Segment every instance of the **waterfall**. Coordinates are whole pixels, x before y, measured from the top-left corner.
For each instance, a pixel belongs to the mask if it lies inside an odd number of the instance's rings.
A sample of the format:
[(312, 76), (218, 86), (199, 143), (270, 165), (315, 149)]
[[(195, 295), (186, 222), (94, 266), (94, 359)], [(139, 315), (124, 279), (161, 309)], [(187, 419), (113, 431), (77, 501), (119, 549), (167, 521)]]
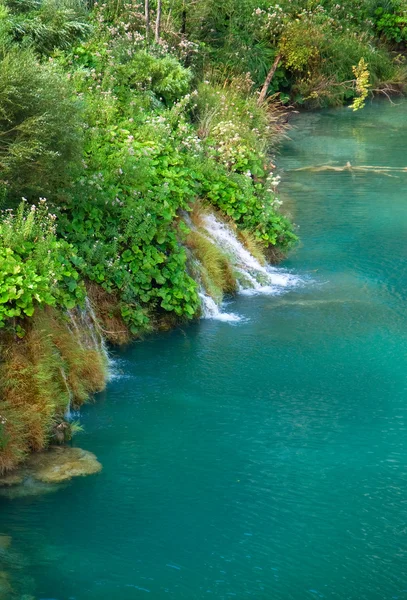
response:
[(221, 311), (220, 307), (216, 303), (211, 296), (207, 295), (202, 287), (199, 292), (199, 296), (201, 300), (202, 314), (202, 318), (207, 319), (212, 319), (229, 322), (236, 322), (241, 320), (240, 316), (233, 313), (228, 313)]
[[(84, 309), (77, 308), (67, 311), (68, 321), (67, 325), (70, 333), (74, 338), (79, 347), (83, 349), (97, 350), (103, 357), (107, 370), (107, 379), (110, 379), (112, 372), (112, 366), (113, 362), (109, 355), (103, 332), (95, 313), (89, 298), (86, 297)], [(66, 374), (61, 366), (61, 375), (68, 393), (68, 404), (64, 416), (65, 420), (70, 421), (74, 418), (75, 414), (72, 410), (72, 401), (73, 397)]]
[(90, 301), (86, 297), (84, 309), (75, 309), (67, 311), (69, 319), (68, 327), (72, 334), (76, 338), (78, 345), (82, 348), (96, 349), (100, 351), (106, 360), (106, 364), (110, 364), (110, 359), (103, 333)]
[(60, 372), (66, 388), (68, 396), (68, 401), (66, 409), (64, 415), (65, 420), (69, 422), (70, 420), (71, 422), (73, 418), (72, 409), (72, 392), (69, 385), (64, 368), (60, 366)]
[(283, 292), (288, 288), (295, 286), (299, 282), (299, 278), (283, 269), (269, 266), (262, 266), (258, 260), (248, 251), (238, 239), (232, 229), (225, 223), (216, 218), (215, 214), (208, 214), (203, 217), (204, 225), (208, 238), (218, 245), (228, 257), (235, 269), (239, 286), (239, 292), (245, 294), (266, 294), (275, 295)]
[(85, 302), (85, 308), (80, 310), (80, 314), (83, 326), (87, 334), (88, 340), (88, 347), (102, 349), (103, 339), (98, 321), (91, 303), (88, 297), (86, 297)]
[[(264, 266), (247, 250), (239, 240), (231, 227), (217, 218), (213, 213), (202, 216), (202, 232), (210, 241), (219, 247), (228, 258), (233, 267), (238, 284), (238, 292), (245, 295), (264, 294), (275, 295), (280, 294), (299, 283), (299, 278), (285, 270), (268, 265)], [(199, 296), (201, 300), (202, 318), (219, 320), (229, 322), (236, 322), (242, 320), (238, 314), (224, 312), (211, 296), (207, 294), (201, 282)], [(196, 229), (188, 214), (184, 216), (188, 225), (192, 230)]]

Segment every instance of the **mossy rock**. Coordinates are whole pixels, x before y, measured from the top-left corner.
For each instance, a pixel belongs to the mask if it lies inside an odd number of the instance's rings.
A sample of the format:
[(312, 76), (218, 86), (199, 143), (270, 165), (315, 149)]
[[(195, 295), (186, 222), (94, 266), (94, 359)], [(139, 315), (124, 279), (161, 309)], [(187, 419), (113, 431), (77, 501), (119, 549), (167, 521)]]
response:
[(75, 477), (91, 475), (101, 471), (102, 466), (93, 453), (79, 448), (61, 447), (53, 447), (48, 450), (34, 454), (16, 471), (0, 478), (0, 494), (11, 499), (20, 497), (37, 495), (57, 491), (61, 487), (57, 485), (68, 481)]
[(17, 485), (23, 482), (24, 478), (24, 474), (22, 470), (18, 470), (18, 471), (13, 472), (0, 477), (0, 488), (3, 487), (7, 487)]
[(12, 597), (13, 593), (12, 587), (9, 581), (9, 577), (7, 572), (3, 571), (0, 571), (0, 600), (8, 600)]
[(8, 549), (10, 547), (12, 539), (11, 536), (2, 534), (0, 534), (0, 551)]
[(72, 479), (73, 477), (91, 475), (101, 471), (102, 467), (94, 454), (88, 451), (78, 448), (56, 447), (44, 452), (33, 454), (27, 462), (27, 466), (33, 478), (44, 483), (60, 483)]

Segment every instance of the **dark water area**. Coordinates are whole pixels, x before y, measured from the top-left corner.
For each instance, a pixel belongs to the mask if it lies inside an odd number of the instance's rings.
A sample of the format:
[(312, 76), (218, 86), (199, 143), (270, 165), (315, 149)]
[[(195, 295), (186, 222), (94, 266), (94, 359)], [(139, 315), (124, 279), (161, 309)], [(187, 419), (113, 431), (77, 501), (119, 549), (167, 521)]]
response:
[[(226, 309), (243, 317), (239, 322), (205, 320), (180, 330), (154, 336), (115, 354), (115, 376), (95, 405), (84, 407), (81, 420), (86, 430), (75, 438), (75, 444), (96, 453), (103, 466), (102, 474), (74, 480), (53, 494), (0, 501), (0, 532), (13, 538), (9, 550), (0, 554), (0, 569), (8, 572), (16, 587), (38, 599), (72, 600), (207, 599), (302, 600), (316, 598), (343, 600), (407, 600), (407, 333), (406, 310), (407, 282), (407, 173), (399, 170), (407, 166), (407, 105), (379, 102), (357, 113), (343, 109), (299, 116), (277, 161), (283, 176), (280, 193), (298, 225), (302, 244), (283, 265), (300, 279), (285, 294), (238, 296)], [(345, 166), (379, 166), (379, 170), (296, 170), (308, 166)]]

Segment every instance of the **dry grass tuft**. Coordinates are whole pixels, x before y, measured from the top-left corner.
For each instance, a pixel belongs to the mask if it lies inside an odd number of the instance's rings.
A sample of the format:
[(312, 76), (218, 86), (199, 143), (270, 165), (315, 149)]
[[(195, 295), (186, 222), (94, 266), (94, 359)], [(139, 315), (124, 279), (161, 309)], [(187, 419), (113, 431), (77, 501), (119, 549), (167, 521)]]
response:
[(237, 283), (232, 266), (226, 255), (211, 241), (204, 235), (197, 231), (191, 231), (187, 239), (187, 247), (191, 250), (202, 266), (202, 278), (205, 289), (213, 296), (215, 300), (219, 300), (223, 293), (235, 293), (237, 289)]
[(7, 333), (2, 334), (0, 353), (0, 390), (1, 394), (0, 415), (4, 422), (0, 427), (0, 474), (13, 468), (25, 458), (29, 452), (43, 450), (52, 439), (55, 424), (62, 421), (70, 401), (78, 407), (94, 393), (104, 388), (107, 374), (106, 358), (100, 348), (82, 342), (87, 339), (86, 331), (82, 337), (81, 331), (69, 327), (69, 322), (66, 316), (51, 308), (37, 309), (32, 319), (27, 320), (25, 337), (20, 340)]

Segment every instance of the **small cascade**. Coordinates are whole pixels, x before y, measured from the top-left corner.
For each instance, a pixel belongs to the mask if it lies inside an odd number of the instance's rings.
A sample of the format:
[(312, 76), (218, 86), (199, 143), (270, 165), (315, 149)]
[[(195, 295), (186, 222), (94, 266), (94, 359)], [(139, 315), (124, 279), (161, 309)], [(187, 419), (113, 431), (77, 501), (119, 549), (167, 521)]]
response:
[(227, 255), (234, 267), (238, 281), (240, 293), (249, 294), (268, 294), (273, 295), (281, 293), (299, 283), (299, 278), (288, 272), (282, 269), (269, 266), (262, 266), (258, 260), (248, 251), (238, 239), (232, 229), (225, 223), (221, 221), (213, 214), (208, 214), (203, 217), (204, 227), (208, 238), (221, 248), (225, 255)]
[(73, 335), (77, 338), (78, 345), (82, 348), (84, 348), (84, 346), (82, 342), (82, 335), (79, 327), (77, 321), (76, 315), (74, 310), (68, 310), (67, 313), (69, 317), (69, 320), (68, 327), (72, 334)]
[(80, 314), (82, 323), (85, 327), (88, 339), (88, 347), (102, 349), (103, 338), (99, 324), (93, 308), (91, 303), (88, 297), (86, 297), (85, 302), (85, 308), (80, 310)]
[(211, 319), (223, 321), (228, 322), (236, 322), (241, 320), (240, 316), (236, 314), (223, 312), (219, 306), (216, 303), (211, 296), (207, 295), (201, 287), (201, 291), (199, 292), (199, 296), (201, 300), (202, 314), (202, 318), (207, 319)]
[[(103, 335), (102, 329), (99, 323), (89, 298), (86, 297), (84, 309), (77, 308), (67, 311), (68, 321), (68, 328), (78, 346), (84, 350), (95, 350), (102, 355), (107, 372), (107, 379), (110, 380), (113, 370), (113, 362), (109, 355), (107, 345)], [(70, 421), (76, 416), (72, 408), (72, 393), (69, 386), (65, 372), (61, 368), (61, 374), (66, 386), (69, 396), (69, 404), (65, 413), (65, 420)]]
[(68, 311), (69, 320), (70, 324), (69, 327), (72, 333), (77, 339), (78, 344), (83, 348), (96, 349), (102, 353), (108, 366), (111, 364), (111, 361), (101, 327), (99, 323), (91, 303), (88, 297), (86, 297), (84, 309), (75, 309)]
[[(212, 212), (201, 217), (202, 226), (198, 230), (200, 234), (204, 236), (211, 242), (221, 249), (232, 265), (240, 294), (249, 295), (262, 294), (275, 295), (283, 293), (300, 282), (299, 278), (285, 270), (268, 265), (264, 266), (249, 252), (239, 240), (231, 227), (216, 217)], [(191, 257), (195, 279), (200, 283), (199, 296), (201, 300), (202, 318), (233, 322), (241, 321), (241, 317), (233, 313), (224, 312), (221, 306), (206, 292), (200, 276), (202, 266), (196, 257)], [(183, 217), (189, 228), (193, 231), (198, 231), (189, 215), (185, 213)]]
[(71, 389), (69, 385), (65, 371), (63, 367), (60, 368), (61, 376), (62, 378), (67, 391), (68, 397), (68, 401), (66, 409), (64, 415), (65, 420), (69, 422), (73, 420), (72, 401), (73, 397)]

